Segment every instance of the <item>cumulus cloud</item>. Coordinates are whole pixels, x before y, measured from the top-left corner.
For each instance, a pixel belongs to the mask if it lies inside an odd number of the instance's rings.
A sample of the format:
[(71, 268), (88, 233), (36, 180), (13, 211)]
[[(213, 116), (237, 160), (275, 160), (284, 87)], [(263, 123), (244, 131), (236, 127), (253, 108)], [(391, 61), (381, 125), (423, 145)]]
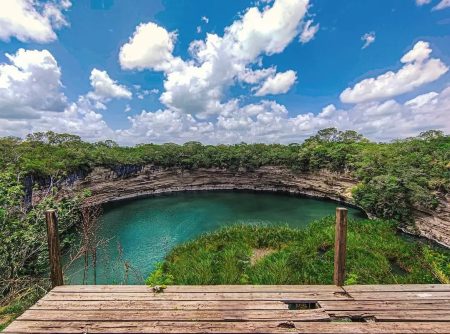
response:
[(206, 122), (199, 122), (190, 115), (167, 109), (153, 112), (143, 111), (139, 115), (127, 117), (132, 125), (128, 129), (118, 130), (116, 138), (123, 143), (129, 144), (133, 144), (145, 142), (176, 142), (181, 143), (193, 140), (208, 140), (209, 136), (205, 133), (212, 133), (214, 129), (212, 123)]
[(332, 117), (335, 113), (337, 109), (336, 108), (334, 104), (330, 104), (323, 108), (321, 112), (318, 115), (319, 118), (323, 118), (328, 119)]
[(439, 59), (429, 58), (432, 51), (428, 42), (418, 41), (414, 47), (401, 58), (401, 62), (405, 65), (397, 72), (389, 71), (375, 78), (371, 78), (365, 79), (356, 84), (353, 88), (348, 88), (343, 91), (340, 96), (341, 101), (345, 103), (360, 103), (370, 101), (387, 99), (413, 90), (425, 84), (435, 81), (448, 71), (448, 67)]
[(299, 38), (300, 42), (304, 44), (307, 43), (313, 39), (318, 31), (319, 31), (320, 25), (320, 24), (313, 25), (313, 20), (308, 20), (304, 25), (302, 32)]
[(433, 6), (433, 10), (440, 10), (445, 9), (450, 7), (450, 0), (441, 0), (434, 8)]
[[(100, 114), (94, 110), (99, 108), (98, 101), (92, 102), (92, 98), (85, 96), (80, 96), (76, 102), (68, 102), (66, 97), (62, 91), (63, 86), (61, 82), (61, 70), (56, 60), (48, 50), (30, 50), (20, 49), (14, 54), (6, 54), (9, 63), (0, 63), (0, 136), (24, 136), (31, 132), (44, 131), (66, 132), (79, 135), (88, 140), (94, 140), (105, 139), (114, 137), (114, 133), (107, 125)], [(97, 93), (102, 91), (97, 89)]]
[(419, 109), (427, 105), (438, 103), (436, 98), (440, 95), (436, 92), (428, 92), (430, 93), (423, 94), (405, 102), (405, 106), (411, 107), (413, 110)]
[(122, 68), (128, 70), (134, 69), (141, 70), (145, 69), (164, 70), (169, 64), (173, 58), (172, 53), (176, 39), (176, 32), (169, 32), (163, 28), (152, 22), (147, 23), (143, 23), (136, 27), (136, 29), (132, 37), (130, 37), (129, 41), (121, 47), (119, 55), (119, 61)]
[(289, 89), (293, 86), (296, 81), (297, 77), (296, 72), (292, 70), (289, 70), (285, 72), (281, 72), (267, 78), (261, 86), (262, 87), (258, 88), (255, 94), (257, 96), (263, 96), (271, 94), (283, 94), (289, 91)]
[(30, 50), (20, 49), (14, 54), (5, 54), (10, 63), (4, 63), (0, 64), (0, 118), (34, 118), (38, 117), (40, 111), (46, 110), (49, 111), (62, 112), (65, 108), (67, 104), (65, 95), (61, 92), (62, 85), (60, 80), (61, 76), (61, 71), (53, 55), (47, 50)]
[(363, 44), (362, 49), (364, 49), (371, 45), (371, 44), (375, 42), (376, 36), (375, 32), (371, 32), (364, 34), (361, 38), (362, 41), (364, 41), (364, 46)]
[(124, 86), (117, 83), (117, 81), (111, 79), (106, 71), (101, 71), (95, 68), (91, 72), (90, 81), (93, 91), (88, 93), (88, 97), (100, 101), (107, 101), (111, 99), (118, 98), (132, 99), (132, 93)]
[(357, 104), (349, 108), (339, 109), (333, 104), (325, 106), (320, 113), (309, 112), (295, 116), (291, 116), (285, 106), (275, 102), (265, 100), (242, 106), (237, 98), (224, 103), (217, 117), (211, 120), (200, 120), (189, 114), (175, 110), (163, 109), (154, 112), (144, 111), (134, 116), (129, 117), (130, 126), (119, 130), (112, 130), (93, 106), (90, 98), (81, 95), (76, 102), (69, 103), (62, 112), (40, 111), (37, 119), (22, 118), (14, 119), (8, 118), (0, 122), (0, 136), (15, 135), (23, 136), (31, 132), (52, 130), (77, 134), (88, 140), (113, 139), (123, 144), (135, 144), (145, 142), (175, 142), (182, 143), (193, 139), (207, 143), (272, 142), (286, 143), (299, 142), (312, 135), (320, 129), (328, 127), (338, 127), (342, 129), (353, 129), (362, 133), (372, 139), (384, 140), (415, 135), (424, 130), (435, 129), (450, 132), (448, 117), (450, 111), (450, 87), (438, 92), (431, 92), (414, 97), (403, 104), (393, 99), (381, 102), (371, 101)]
[[(397, 72), (391, 71), (375, 78), (366, 79), (341, 94), (342, 101), (351, 101), (352, 105), (341, 109), (332, 103), (322, 108), (294, 116), (282, 104), (264, 99), (247, 104), (240, 98), (227, 99), (227, 89), (236, 84), (249, 89), (259, 96), (284, 93), (296, 82), (297, 74), (293, 71), (278, 72), (276, 67), (263, 67), (263, 58), (281, 52), (299, 35), (305, 25), (304, 17), (309, 4), (306, 0), (277, 0), (264, 3), (264, 9), (249, 8), (221, 34), (207, 34), (204, 40), (193, 41), (189, 48), (190, 57), (182, 59), (173, 54), (176, 34), (152, 23), (141, 24), (120, 51), (119, 58), (122, 68), (129, 70), (150, 70), (161, 71), (165, 77), (160, 101), (165, 105), (158, 111), (144, 111), (128, 117), (129, 125), (115, 131), (109, 127), (98, 110), (106, 108), (105, 103), (114, 98), (131, 98), (131, 91), (111, 78), (106, 71), (93, 69), (90, 76), (92, 91), (69, 103), (62, 92), (61, 72), (55, 59), (48, 51), (19, 50), (15, 55), (7, 55), (9, 61), (0, 65), (0, 119), (0, 135), (25, 135), (30, 132), (50, 130), (77, 134), (88, 140), (113, 139), (123, 144), (135, 144), (145, 142), (183, 142), (194, 140), (211, 143), (264, 142), (299, 142), (325, 127), (336, 127), (356, 130), (373, 139), (382, 140), (410, 136), (431, 128), (450, 132), (448, 117), (450, 110), (450, 88), (419, 95), (403, 103), (396, 100), (395, 96), (435, 80), (448, 70), (439, 59), (432, 59), (429, 43), (419, 42), (401, 58), (402, 66)], [(134, 86), (133, 93), (139, 98), (152, 94), (159, 94), (159, 90)], [(126, 105), (124, 111), (129, 112), (132, 106)]]
[(68, 25), (68, 23), (65, 18), (63, 12), (70, 8), (71, 4), (70, 0), (62, 0), (39, 2), (32, 0), (2, 0), (0, 3), (0, 40), (7, 41), (14, 37), (23, 42), (27, 42), (32, 41), (40, 43), (47, 43), (57, 39), (55, 30)]
[[(271, 69), (254, 69), (262, 56), (269, 56), (283, 51), (299, 32), (299, 28), (309, 5), (307, 0), (276, 0), (272, 5), (266, 7), (262, 10), (256, 7), (248, 8), (242, 16), (225, 29), (222, 36), (215, 34), (207, 34), (205, 40), (196, 40), (190, 43), (189, 51), (192, 59), (184, 60), (172, 54), (174, 41), (173, 34), (153, 23), (141, 24), (130, 41), (122, 47), (119, 58), (123, 69), (147, 69), (163, 71), (165, 75), (164, 90), (159, 99), (168, 109), (193, 115), (200, 118), (206, 118), (220, 113), (227, 101), (223, 101), (226, 89), (239, 81), (256, 84), (273, 73)], [(146, 31), (143, 27), (150, 27), (151, 31), (146, 38), (142, 37)], [(150, 35), (160, 36), (151, 40)], [(133, 48), (136, 43), (140, 47)]]
[(254, 69), (245, 68), (244, 70), (237, 74), (238, 76), (238, 80), (244, 83), (251, 84), (257, 84), (268, 77), (271, 76), (273, 77), (276, 73), (276, 68), (274, 67), (269, 67), (271, 68), (258, 69), (252, 70)]
[(341, 129), (353, 129), (374, 140), (389, 140), (393, 138), (403, 138), (416, 135), (423, 130), (436, 129), (450, 132), (450, 122), (448, 122), (448, 113), (450, 113), (450, 87), (438, 93), (433, 92), (420, 95), (402, 104), (393, 99), (381, 102), (372, 101), (354, 105), (350, 108), (339, 109), (333, 104), (326, 106), (317, 114), (311, 112), (294, 116), (290, 116), (286, 107), (273, 101), (264, 100), (259, 102), (241, 106), (238, 100), (227, 101), (215, 122), (198, 120), (191, 116), (184, 113), (170, 110), (160, 110), (156, 112), (150, 112), (144, 111), (136, 116), (129, 117), (132, 126), (125, 130), (120, 130), (119, 141), (130, 144), (142, 142), (176, 142), (181, 143), (192, 140), (208, 143), (228, 143), (249, 142), (284, 143), (299, 142), (314, 134), (319, 130), (328, 127), (337, 127)]
[(69, 133), (79, 135), (84, 139), (90, 141), (94, 141), (110, 139), (115, 137), (115, 132), (111, 130), (103, 119), (102, 115), (93, 110), (91, 104), (82, 97), (78, 101), (71, 103), (63, 112), (56, 114), (50, 111), (41, 111), (38, 118), (34, 119), (8, 119), (0, 121), (0, 136), (16, 136), (25, 137), (28, 133), (39, 132), (52, 131), (60, 133)]

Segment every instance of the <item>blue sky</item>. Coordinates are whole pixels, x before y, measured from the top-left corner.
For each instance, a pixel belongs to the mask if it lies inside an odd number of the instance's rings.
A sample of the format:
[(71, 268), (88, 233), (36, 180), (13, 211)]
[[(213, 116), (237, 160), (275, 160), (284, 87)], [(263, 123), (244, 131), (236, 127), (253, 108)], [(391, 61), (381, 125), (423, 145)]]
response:
[(210, 143), (255, 142), (299, 142), (321, 128), (332, 126), (359, 131), (375, 141), (415, 135), (431, 128), (450, 131), (450, 76), (450, 0), (348, 0), (344, 1), (314, 0), (205, 1), (201, 0), (105, 0), (53, 1), (5, 0), (0, 3), (0, 135), (22, 136), (30, 132), (51, 130), (78, 134), (88, 140), (113, 139), (125, 144), (197, 140)]

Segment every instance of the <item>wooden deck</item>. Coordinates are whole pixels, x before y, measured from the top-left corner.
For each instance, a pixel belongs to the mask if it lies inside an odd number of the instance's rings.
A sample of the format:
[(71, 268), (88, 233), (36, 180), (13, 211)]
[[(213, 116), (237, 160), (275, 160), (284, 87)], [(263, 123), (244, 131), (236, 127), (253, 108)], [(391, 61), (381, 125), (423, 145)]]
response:
[(450, 285), (365, 285), (340, 288), (336, 286), (171, 286), (160, 293), (154, 293), (151, 288), (144, 286), (63, 286), (55, 288), (8, 327), (4, 333), (307, 333), (311, 334), (320, 333), (450, 333)]

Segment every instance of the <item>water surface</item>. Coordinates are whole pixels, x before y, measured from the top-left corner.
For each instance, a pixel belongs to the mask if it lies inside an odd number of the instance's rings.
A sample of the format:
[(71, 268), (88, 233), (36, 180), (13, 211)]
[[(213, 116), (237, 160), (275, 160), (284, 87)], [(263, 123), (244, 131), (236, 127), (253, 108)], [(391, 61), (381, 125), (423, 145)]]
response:
[[(99, 238), (110, 241), (98, 251), (97, 284), (142, 284), (146, 277), (174, 246), (194, 238), (203, 233), (214, 231), (224, 226), (235, 224), (287, 225), (296, 228), (303, 228), (312, 221), (330, 215), (334, 215), (337, 202), (301, 197), (285, 194), (253, 192), (219, 191), (221, 192), (187, 192), (164, 195), (130, 201), (115, 203), (105, 206), (98, 233)], [(76, 261), (67, 272), (71, 284), (83, 284), (83, 261)], [(349, 207), (349, 218), (361, 218), (365, 217), (361, 211)], [(93, 273), (90, 269), (87, 283), (93, 283)]]

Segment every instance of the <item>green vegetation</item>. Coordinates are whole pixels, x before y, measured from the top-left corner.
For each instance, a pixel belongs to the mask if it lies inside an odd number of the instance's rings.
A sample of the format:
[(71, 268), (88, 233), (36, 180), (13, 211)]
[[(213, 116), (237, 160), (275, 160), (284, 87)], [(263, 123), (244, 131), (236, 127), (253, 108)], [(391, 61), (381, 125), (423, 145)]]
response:
[(220, 167), (235, 170), (239, 168), (254, 169), (264, 165), (274, 165), (285, 166), (294, 170), (306, 172), (326, 169), (331, 171), (351, 174), (361, 182), (353, 193), (356, 203), (379, 218), (394, 219), (402, 223), (412, 222), (412, 207), (431, 209), (436, 208), (439, 195), (450, 191), (450, 137), (438, 131), (429, 130), (417, 137), (388, 143), (375, 143), (369, 141), (354, 131), (341, 131), (331, 128), (322, 130), (301, 144), (280, 145), (272, 144), (203, 145), (197, 142), (190, 142), (180, 145), (170, 143), (161, 145), (151, 144), (138, 145), (134, 147), (121, 147), (112, 141), (93, 143), (82, 142), (79, 137), (67, 134), (37, 133), (30, 135), (24, 140), (9, 137), (0, 139), (0, 168), (8, 166), (23, 177), (32, 174), (36, 180), (45, 179), (57, 180), (75, 173), (85, 172), (96, 166), (108, 166), (114, 168), (133, 168), (150, 163), (158, 166), (191, 169), (203, 167)]
[[(59, 228), (62, 248), (73, 243), (73, 234), (68, 233), (69, 228), (78, 224), (80, 216), (79, 208), (82, 198), (76, 198), (60, 201), (56, 201), (52, 190), (33, 207), (27, 208), (23, 202), (24, 194), (23, 184), (20, 183), (21, 175), (9, 168), (0, 172), (0, 302), (0, 329), (16, 316), (33, 303), (46, 292), (49, 286), (48, 276), (49, 268), (47, 252), (46, 225), (44, 215), (44, 211), (49, 208), (57, 208), (60, 220)], [(2, 309), (1, 305), (9, 305)]]
[[(58, 209), (63, 246), (72, 245), (74, 238), (72, 226), (79, 225), (81, 197), (58, 201), (58, 182), (82, 176), (96, 166), (109, 166), (120, 175), (126, 175), (138, 170), (144, 163), (164, 167), (177, 167), (186, 169), (217, 167), (235, 170), (242, 168), (250, 170), (266, 165), (284, 166), (299, 172), (326, 170), (347, 174), (360, 181), (353, 191), (354, 201), (367, 211), (380, 218), (394, 220), (398, 223), (411, 224), (414, 208), (435, 209), (440, 197), (450, 191), (450, 137), (438, 131), (428, 131), (417, 137), (388, 143), (373, 143), (353, 131), (340, 131), (332, 128), (322, 130), (301, 144), (280, 145), (272, 144), (203, 145), (197, 142), (190, 142), (180, 145), (170, 143), (161, 145), (145, 144), (132, 147), (121, 147), (112, 141), (88, 143), (73, 135), (49, 132), (32, 134), (23, 139), (10, 137), (0, 138), (0, 247), (0, 307), (15, 299), (15, 306), (0, 310), (0, 324), (7, 314), (17, 312), (48, 289), (48, 273), (46, 237), (43, 211), (51, 206)], [(302, 232), (287, 230), (256, 229), (259, 235), (267, 233), (267, 243), (278, 250), (254, 266), (248, 265), (249, 247), (259, 247), (263, 239), (253, 240), (249, 230), (236, 228), (221, 233), (241, 235), (242, 244), (223, 248), (219, 254), (210, 253), (221, 248), (206, 248), (197, 256), (202, 266), (191, 264), (197, 270), (198, 282), (207, 283), (217, 282), (289, 282), (284, 265), (290, 267), (295, 275), (290, 278), (296, 282), (329, 282), (329, 249), (319, 256), (310, 254), (311, 249), (318, 249), (317, 239)], [(361, 256), (365, 261), (352, 260), (354, 266), (349, 276), (352, 282), (431, 281), (437, 276), (441, 281), (448, 277), (448, 258), (440, 253), (422, 247), (420, 251), (394, 237), (392, 229), (383, 239), (377, 236), (383, 233), (367, 222), (367, 230), (358, 238), (366, 238), (367, 245), (373, 245), (370, 252), (364, 249), (366, 243), (360, 242), (361, 252), (352, 257)], [(395, 259), (407, 271), (407, 275), (395, 275), (388, 271), (388, 259)], [(172, 271), (169, 260), (154, 275), (152, 280), (160, 276), (169, 281)], [(174, 282), (196, 283), (191, 278), (180, 269)], [(33, 187), (43, 189), (46, 194), (43, 198), (31, 200), (30, 194)], [(211, 272), (212, 265), (218, 263), (228, 270)], [(430, 269), (419, 270), (416, 263), (426, 263)], [(374, 264), (375, 272), (367, 273), (367, 264)], [(331, 234), (330, 228), (316, 224), (315, 229), (323, 228)], [(387, 223), (378, 222), (382, 230)], [(311, 256), (318, 262), (312, 266)], [(269, 273), (277, 273), (278, 277), (271, 277)], [(331, 242), (328, 235), (323, 242)], [(313, 228), (307, 233), (316, 233)], [(183, 247), (194, 247), (194, 243)]]
[[(151, 275), (146, 282), (150, 285), (184, 284), (332, 284), (334, 249), (334, 220), (332, 216), (311, 224), (304, 230), (293, 229), (285, 227), (249, 226), (236, 225), (204, 236), (175, 248)], [(348, 232), (347, 275), (346, 284), (434, 283), (444, 282), (450, 278), (450, 252), (431, 248), (423, 244), (410, 241), (396, 234), (395, 222), (376, 220), (353, 221), (349, 220)], [(258, 253), (267, 255), (255, 258)]]

